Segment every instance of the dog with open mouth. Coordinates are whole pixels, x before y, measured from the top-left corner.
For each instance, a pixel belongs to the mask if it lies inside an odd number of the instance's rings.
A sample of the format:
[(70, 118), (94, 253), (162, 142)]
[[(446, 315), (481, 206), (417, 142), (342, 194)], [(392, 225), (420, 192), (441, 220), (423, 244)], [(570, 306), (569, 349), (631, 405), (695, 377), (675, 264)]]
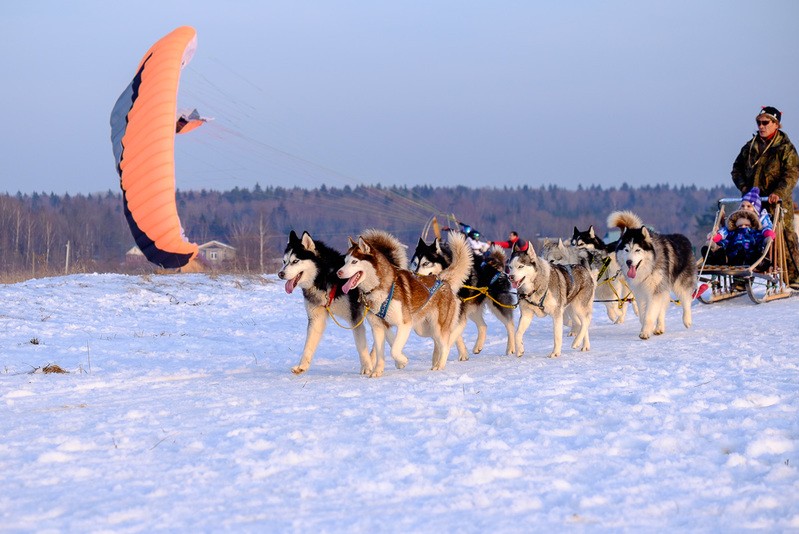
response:
[(549, 315), (553, 322), (554, 346), (548, 357), (557, 357), (561, 355), (564, 319), (565, 315), (571, 322), (576, 335), (571, 347), (583, 351), (590, 351), (590, 341), (588, 331), (592, 317), (595, 285), (594, 278), (586, 264), (566, 265), (554, 264), (538, 256), (531, 245), (524, 251), (515, 250), (511, 257), (508, 276), (512, 285), (517, 291), (520, 318), (516, 332), (516, 342), (517, 356), (522, 356), (524, 352), (523, 337), (534, 316), (543, 317)]
[(304, 232), (300, 238), (292, 229), (284, 252), (282, 269), (277, 273), (279, 278), (286, 281), (285, 286), (286, 293), (290, 294), (297, 288), (302, 289), (308, 321), (306, 339), (299, 363), (291, 371), (296, 374), (301, 374), (308, 370), (324, 333), (329, 315), (339, 318), (351, 327), (361, 366), (360, 370), (361, 374), (370, 374), (374, 366), (374, 355), (369, 352), (364, 321), (365, 308), (359, 297), (359, 291), (346, 292), (342, 290), (344, 283), (336, 274), (344, 262), (344, 254), (328, 246), (322, 241), (314, 240), (308, 232)]
[(648, 339), (653, 335), (659, 335), (665, 333), (665, 317), (670, 301), (671, 292), (675, 294), (683, 310), (682, 319), (685, 327), (689, 328), (692, 323), (691, 307), (697, 278), (696, 264), (690, 240), (682, 234), (660, 234), (646, 227), (639, 216), (629, 211), (615, 211), (608, 216), (608, 227), (618, 227), (622, 232), (615, 248), (616, 258), (638, 305), (641, 328), (639, 335), (640, 339)]
[(346, 292), (360, 290), (361, 300), (368, 309), (367, 318), (372, 328), (376, 357), (375, 366), (370, 376), (378, 377), (383, 375), (385, 364), (383, 344), (386, 333), (392, 326), (398, 328), (390, 351), (397, 368), (404, 368), (409, 360), (402, 352), (412, 330), (421, 336), (433, 338), (432, 370), (441, 370), (445, 368), (453, 341), (462, 333), (466, 318), (460, 314), (460, 302), (456, 294), (464, 283), (472, 263), (471, 249), (462, 234), (450, 236), (450, 244), (453, 254), (452, 264), (437, 276), (417, 276), (405, 267), (399, 267), (387, 257), (386, 250), (405, 253), (404, 248), (393, 235), (377, 230), (362, 233), (356, 241), (352, 239), (342, 267), (338, 271), (338, 276), (346, 281), (341, 289)]

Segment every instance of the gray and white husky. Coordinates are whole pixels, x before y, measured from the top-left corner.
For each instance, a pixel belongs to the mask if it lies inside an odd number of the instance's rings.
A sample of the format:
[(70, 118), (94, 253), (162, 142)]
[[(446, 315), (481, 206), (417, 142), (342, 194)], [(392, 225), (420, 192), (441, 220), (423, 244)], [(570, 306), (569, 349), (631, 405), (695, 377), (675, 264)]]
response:
[(537, 256), (533, 247), (529, 246), (526, 251), (515, 251), (511, 257), (509, 268), (509, 278), (513, 287), (517, 289), (520, 317), (516, 335), (516, 348), (518, 357), (524, 353), (523, 336), (534, 316), (543, 317), (547, 315), (551, 316), (553, 321), (554, 347), (548, 357), (558, 357), (561, 353), (564, 315), (567, 314), (577, 332), (572, 347), (584, 351), (591, 350), (588, 330), (591, 322), (595, 287), (594, 278), (586, 265), (563, 265), (553, 264)]
[(659, 234), (647, 228), (636, 214), (629, 211), (615, 211), (608, 216), (608, 227), (618, 227), (623, 231), (615, 247), (616, 258), (638, 304), (640, 320), (642, 327), (638, 337), (645, 339), (665, 333), (665, 315), (670, 302), (670, 293), (674, 292), (683, 308), (682, 320), (686, 328), (692, 325), (691, 309), (692, 297), (697, 278), (696, 265), (690, 240), (682, 234)]

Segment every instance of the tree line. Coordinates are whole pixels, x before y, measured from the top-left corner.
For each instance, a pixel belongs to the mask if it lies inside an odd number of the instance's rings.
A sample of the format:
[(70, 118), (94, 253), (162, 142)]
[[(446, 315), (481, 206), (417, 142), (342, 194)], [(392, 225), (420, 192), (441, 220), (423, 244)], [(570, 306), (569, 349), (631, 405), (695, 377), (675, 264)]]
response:
[[(309, 189), (274, 187), (235, 188), (228, 191), (176, 191), (176, 202), (186, 237), (200, 244), (216, 239), (237, 248), (237, 258), (224, 268), (241, 272), (275, 272), (290, 230), (304, 231), (338, 249), (346, 249), (348, 236), (356, 236), (367, 227), (389, 230), (409, 246), (414, 246), (428, 222), (435, 216), (441, 226), (454, 225), (456, 219), (478, 229), (486, 240), (505, 240), (509, 231), (514, 229), (524, 238), (549, 237), (570, 237), (575, 226), (583, 230), (592, 224), (599, 235), (605, 234), (607, 214), (617, 209), (630, 209), (661, 233), (684, 233), (698, 247), (712, 227), (718, 198), (739, 195), (734, 187), (656, 186), (631, 187), (625, 184), (619, 187), (604, 188), (595, 186), (570, 190), (554, 186), (499, 188), (435, 187), (427, 186), (401, 187), (365, 186)], [(128, 272), (145, 271), (154, 267), (127, 264), (125, 254), (134, 244), (123, 211), (121, 192), (108, 192), (96, 194), (60, 195), (43, 193), (0, 195), (0, 273), (6, 280), (81, 272)]]

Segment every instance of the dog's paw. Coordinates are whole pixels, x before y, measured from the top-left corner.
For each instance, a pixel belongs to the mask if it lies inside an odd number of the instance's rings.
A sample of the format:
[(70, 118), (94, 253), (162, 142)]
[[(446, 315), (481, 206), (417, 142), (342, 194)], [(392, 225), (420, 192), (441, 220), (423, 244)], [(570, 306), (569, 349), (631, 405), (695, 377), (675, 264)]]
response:
[(382, 376), (383, 375), (383, 371), (382, 369), (380, 370), (373, 370), (369, 375), (370, 378), (378, 378)]
[(663, 328), (659, 328), (654, 331), (654, 335), (661, 335), (665, 333), (665, 329)]
[(299, 375), (305, 372), (307, 369), (300, 366), (296, 366), (291, 369), (291, 370), (293, 374), (298, 375)]
[(362, 366), (361, 369), (360, 374), (363, 375), (370, 375), (372, 371), (372, 368), (370, 367)]
[(403, 355), (402, 356), (395, 358), (395, 365), (397, 369), (402, 369), (406, 367), (408, 363), (408, 358)]
[(560, 356), (560, 352), (554, 351), (548, 355), (548, 358), (556, 358)]
[(458, 357), (459, 361), (467, 361), (469, 360), (469, 356), (467, 355), (462, 355)]
[(583, 341), (582, 343), (577, 343), (576, 339), (575, 342), (571, 344), (571, 348), (574, 349), (582, 351), (586, 351), (588, 350), (587, 346), (588, 346), (587, 342)]
[(643, 340), (646, 340), (650, 338), (651, 336), (651, 334), (647, 332), (643, 332), (643, 331), (639, 333), (639, 338)]

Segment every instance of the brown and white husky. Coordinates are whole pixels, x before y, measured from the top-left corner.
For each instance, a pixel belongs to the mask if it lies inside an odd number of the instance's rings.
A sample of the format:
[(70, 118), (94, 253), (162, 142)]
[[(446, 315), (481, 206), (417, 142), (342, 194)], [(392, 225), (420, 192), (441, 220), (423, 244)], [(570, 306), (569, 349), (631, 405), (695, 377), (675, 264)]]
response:
[(377, 377), (382, 375), (385, 367), (384, 342), (387, 330), (394, 325), (398, 328), (390, 351), (397, 368), (402, 369), (409, 361), (402, 351), (412, 329), (419, 335), (433, 338), (434, 350), (432, 357), (432, 370), (440, 370), (445, 368), (452, 343), (462, 332), (465, 325), (465, 317), (459, 313), (460, 301), (456, 294), (463, 284), (471, 268), (472, 256), (470, 248), (463, 236), (453, 236), (450, 241), (453, 257), (451, 265), (438, 276), (417, 276), (405, 268), (399, 268), (381, 251), (391, 247), (398, 253), (405, 254), (404, 246), (391, 234), (377, 230), (371, 230), (361, 235), (356, 242), (351, 239), (343, 266), (337, 273), (339, 277), (347, 280), (341, 290), (348, 292), (356, 288), (360, 290), (361, 298), (368, 310), (367, 318), (372, 326), (376, 359), (376, 364), (370, 376)]

